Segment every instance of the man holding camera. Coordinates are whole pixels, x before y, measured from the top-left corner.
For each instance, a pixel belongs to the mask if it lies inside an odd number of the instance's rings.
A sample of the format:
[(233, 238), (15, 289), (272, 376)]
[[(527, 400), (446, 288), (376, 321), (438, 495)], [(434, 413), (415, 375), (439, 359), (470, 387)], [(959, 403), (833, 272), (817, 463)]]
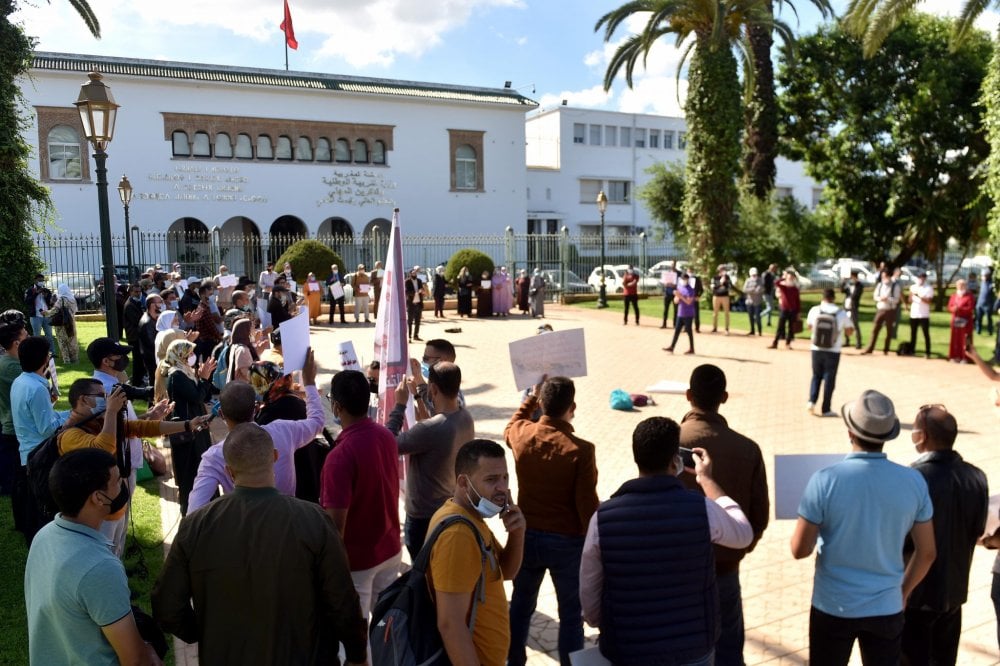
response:
[(33, 336), (44, 336), (53, 352), (57, 349), (52, 331), (50, 319), (43, 314), (54, 304), (53, 294), (46, 286), (44, 274), (38, 273), (35, 277), (35, 282), (26, 291), (24, 297), (24, 305), (29, 317)]

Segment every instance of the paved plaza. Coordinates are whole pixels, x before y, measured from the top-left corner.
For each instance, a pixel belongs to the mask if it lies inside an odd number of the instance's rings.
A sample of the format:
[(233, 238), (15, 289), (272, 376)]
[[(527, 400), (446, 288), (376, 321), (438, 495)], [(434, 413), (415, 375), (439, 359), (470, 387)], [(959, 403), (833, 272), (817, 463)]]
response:
[[(662, 351), (673, 331), (659, 330), (660, 318), (647, 318), (641, 327), (623, 325), (619, 303), (606, 312), (564, 306), (546, 305), (547, 322), (557, 330), (583, 327), (586, 332), (588, 377), (577, 379), (575, 430), (597, 446), (600, 499), (606, 499), (625, 481), (637, 475), (631, 453), (631, 432), (637, 423), (650, 416), (667, 416), (679, 421), (689, 406), (682, 395), (656, 395), (656, 404), (628, 413), (608, 408), (609, 393), (617, 387), (635, 393), (662, 379), (686, 381), (695, 365), (712, 362), (727, 372), (730, 399), (720, 410), (734, 428), (754, 439), (762, 448), (767, 466), (773, 507), (773, 466), (775, 454), (848, 452), (849, 442), (841, 419), (812, 416), (805, 410), (811, 367), (807, 339), (797, 340), (792, 350), (767, 348), (771, 338), (701, 333), (695, 337), (696, 356), (672, 355)], [(853, 349), (843, 352), (834, 401), (836, 408), (865, 389), (877, 389), (892, 397), (904, 427), (900, 437), (885, 446), (890, 459), (906, 465), (916, 457), (908, 427), (921, 404), (942, 403), (957, 417), (960, 432), (956, 447), (965, 459), (983, 469), (995, 485), (1000, 477), (1000, 451), (996, 443), (998, 413), (992, 404), (992, 386), (975, 367), (919, 357), (861, 356)], [(814, 558), (793, 560), (788, 543), (795, 521), (776, 521), (772, 520), (761, 541), (741, 566), (746, 633), (745, 657), (748, 664), (806, 664), (808, 652), (808, 622)], [(502, 441), (503, 428), (519, 403), (508, 356), (508, 342), (534, 334), (540, 321), (518, 316), (491, 320), (423, 319), (421, 338), (446, 337), (456, 345), (466, 401), (475, 419), (477, 436)], [(973, 566), (959, 658), (959, 664), (997, 664), (996, 624), (990, 597), (992, 552), (978, 547)], [(320, 384), (327, 387), (339, 341), (351, 338), (363, 363), (371, 360), (374, 328), (349, 325), (341, 328), (313, 327), (312, 338), (322, 370)], [(529, 664), (556, 664), (557, 606), (551, 582), (545, 579), (529, 643)], [(197, 664), (197, 649), (177, 642), (177, 664)], [(163, 524), (169, 529), (177, 524), (177, 504), (163, 500)], [(424, 345), (415, 342), (409, 355), (420, 357)], [(492, 526), (501, 540), (505, 539), (501, 524)], [(596, 630), (586, 627), (587, 639), (596, 638)], [(462, 333), (444, 333), (444, 328), (462, 328)], [(679, 342), (679, 351), (686, 350), (686, 341)], [(507, 460), (513, 478), (513, 457)]]

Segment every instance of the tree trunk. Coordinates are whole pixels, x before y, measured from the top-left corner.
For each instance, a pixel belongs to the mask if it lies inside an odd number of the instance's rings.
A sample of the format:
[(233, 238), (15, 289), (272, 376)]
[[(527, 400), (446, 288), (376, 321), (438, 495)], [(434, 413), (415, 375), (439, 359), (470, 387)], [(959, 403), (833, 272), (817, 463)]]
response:
[(754, 78), (755, 82), (745, 114), (745, 125), (743, 167), (743, 178), (758, 199), (765, 199), (774, 187), (776, 172), (775, 162), (778, 138), (778, 116), (774, 84), (774, 72), (771, 56), (773, 38), (771, 29), (765, 26), (751, 25), (747, 29), (755, 71)]
[(735, 208), (738, 197), (736, 181), (739, 169), (740, 135), (742, 121), (741, 98), (736, 59), (728, 45), (712, 46), (707, 39), (699, 39), (692, 54), (689, 72), (689, 88), (685, 104), (687, 140), (686, 186), (683, 212), (692, 258), (702, 275), (714, 275), (716, 265), (725, 261), (724, 240), (732, 235)]

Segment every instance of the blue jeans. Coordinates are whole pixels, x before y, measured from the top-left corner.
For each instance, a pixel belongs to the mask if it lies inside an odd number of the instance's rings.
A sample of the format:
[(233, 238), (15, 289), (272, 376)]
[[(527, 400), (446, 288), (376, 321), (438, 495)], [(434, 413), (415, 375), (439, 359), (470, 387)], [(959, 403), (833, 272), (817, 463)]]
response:
[(773, 294), (764, 294), (763, 296), (765, 307), (761, 314), (767, 316), (767, 325), (770, 326), (772, 317), (773, 310), (774, 298)]
[(42, 336), (44, 330), (44, 336), (48, 342), (52, 353), (56, 353), (56, 345), (52, 330), (50, 318), (41, 316), (31, 316), (30, 321), (33, 336)]
[(823, 383), (823, 398), (821, 412), (831, 412), (831, 403), (836, 381), (836, 377), (839, 365), (840, 353), (836, 352), (813, 350), (812, 355), (812, 367), (813, 371), (808, 402), (816, 403), (819, 397), (820, 384)]
[(987, 330), (989, 335), (993, 335), (993, 308), (987, 305), (977, 305), (975, 312), (975, 330), (976, 334), (981, 334), (982, 330), (982, 323), (984, 316), (987, 320)]
[(525, 535), (523, 562), (519, 572), (514, 580), (510, 609), (510, 627), (511, 639), (508, 660), (508, 666), (523, 666), (526, 661), (526, 647), (531, 619), (536, 607), (538, 592), (546, 571), (550, 573), (557, 594), (559, 622), (558, 644), (561, 666), (570, 666), (569, 654), (583, 648), (583, 631), (582, 610), (579, 594), (579, 573), (584, 537), (570, 536), (528, 529)]
[(757, 335), (762, 335), (762, 312), (760, 304), (754, 304), (747, 302), (746, 306), (750, 324), (750, 334), (752, 335), (756, 332)]
[(739, 571), (717, 576), (717, 585), (719, 596), (720, 620), (720, 635), (715, 647), (714, 655), (716, 663), (720, 666), (744, 666), (743, 651), (745, 637)]

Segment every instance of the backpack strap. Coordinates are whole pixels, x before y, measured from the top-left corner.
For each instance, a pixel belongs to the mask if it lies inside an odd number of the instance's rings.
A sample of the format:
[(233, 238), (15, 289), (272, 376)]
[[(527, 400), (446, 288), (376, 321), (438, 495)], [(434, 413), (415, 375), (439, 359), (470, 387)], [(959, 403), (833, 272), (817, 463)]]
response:
[(433, 547), (440, 536), (445, 530), (455, 524), (462, 523), (468, 526), (475, 536), (481, 555), (481, 568), (480, 575), (477, 581), (472, 607), (470, 614), (469, 627), (470, 632), (474, 630), (478, 605), (485, 602), (485, 576), (488, 556), (487, 549), (477, 526), (467, 518), (461, 515), (451, 515), (442, 520), (426, 540), (411, 567), (426, 575)]

